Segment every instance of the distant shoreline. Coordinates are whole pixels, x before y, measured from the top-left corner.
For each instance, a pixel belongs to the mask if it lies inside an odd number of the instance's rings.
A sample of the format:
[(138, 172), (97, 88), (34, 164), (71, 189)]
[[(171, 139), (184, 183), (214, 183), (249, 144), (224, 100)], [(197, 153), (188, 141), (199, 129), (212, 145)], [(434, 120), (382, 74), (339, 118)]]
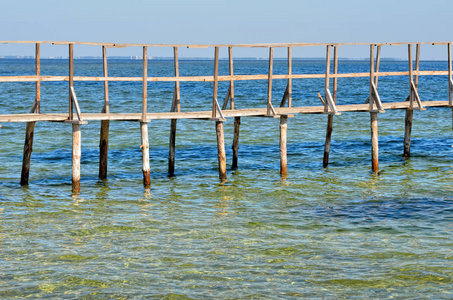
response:
[[(211, 61), (214, 59), (210, 57), (179, 57), (179, 61)], [(138, 56), (112, 56), (107, 58), (110, 60), (142, 60), (142, 57)], [(325, 61), (325, 57), (310, 57), (306, 58), (298, 57), (293, 57), (292, 60), (295, 61)], [(268, 61), (268, 58), (248, 57), (235, 57), (234, 60), (247, 61)], [(0, 56), (0, 59), (14, 59), (33, 60), (36, 58), (33, 56)], [(73, 58), (76, 60), (100, 60), (104, 59), (100, 56), (81, 56)], [(369, 61), (369, 58), (341, 58), (341, 57), (337, 59), (340, 61)], [(150, 57), (149, 60), (160, 61), (174, 61), (173, 57)], [(56, 56), (58, 57), (41, 57), (41, 59), (52, 60), (68, 60), (68, 57)], [(386, 58), (381, 58), (381, 61), (407, 61), (407, 59), (393, 58), (390, 57)], [(288, 58), (279, 58), (275, 57), (273, 61), (286, 61)], [(223, 57), (218, 60), (224, 61), (228, 61), (228, 57)], [(429, 60), (422, 60), (425, 61), (439, 61), (435, 59)]]

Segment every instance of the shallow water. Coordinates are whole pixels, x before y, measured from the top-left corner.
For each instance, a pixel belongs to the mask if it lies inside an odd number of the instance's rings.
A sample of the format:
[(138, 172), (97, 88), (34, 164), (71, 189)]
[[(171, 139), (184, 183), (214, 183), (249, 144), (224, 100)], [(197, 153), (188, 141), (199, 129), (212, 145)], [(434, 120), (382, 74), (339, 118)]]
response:
[[(82, 125), (82, 178), (80, 195), (71, 195), (71, 128), (68, 124), (38, 123), (36, 127), (29, 187), (19, 187), (25, 124), (2, 124), (0, 135), (0, 298), (31, 297), (96, 299), (101, 298), (233, 299), (328, 298), (422, 298), (451, 299), (453, 295), (453, 171), (451, 109), (434, 108), (414, 113), (411, 160), (403, 160), (404, 111), (389, 111), (379, 115), (380, 174), (370, 173), (369, 113), (345, 113), (334, 118), (334, 129), (329, 168), (322, 168), (326, 115), (300, 115), (288, 120), (288, 179), (279, 177), (279, 119), (242, 118), (238, 170), (228, 169), (228, 183), (219, 184), (214, 122), (195, 120), (178, 121), (175, 177), (166, 177), (170, 120), (154, 121), (149, 124), (152, 188), (144, 189), (142, 185), (139, 123), (111, 122), (108, 180), (97, 180), (100, 121)], [(0, 113), (25, 112), (32, 106), (34, 84), (0, 84)], [(141, 110), (141, 83), (110, 83), (112, 111)], [(210, 107), (212, 83), (186, 83), (181, 85), (182, 111)], [(267, 92), (265, 81), (256, 83), (236, 82), (236, 107), (265, 106)], [(82, 112), (100, 111), (103, 99), (103, 84), (76, 82), (76, 89)], [(66, 111), (67, 83), (42, 83), (43, 111)], [(339, 80), (339, 103), (362, 103), (368, 95), (367, 79), (347, 80)], [(322, 91), (323, 80), (294, 80), (294, 105), (318, 105), (317, 92)], [(382, 101), (404, 100), (407, 95), (407, 77), (380, 78), (379, 88)], [(173, 84), (149, 83), (149, 110), (164, 111), (169, 109)], [(421, 100), (447, 100), (446, 76), (420, 79)], [(111, 61), (110, 76), (140, 76), (140, 61)], [(5, 76), (15, 65), (15, 74), (33, 74), (33, 61), (0, 60), (0, 76)], [(212, 62), (181, 62), (181, 76), (192, 74), (211, 74)], [(101, 61), (76, 61), (76, 75), (102, 75)], [(234, 66), (237, 73), (266, 73), (267, 63), (262, 61), (243, 61)], [(294, 73), (324, 72), (323, 62), (293, 62)], [(67, 65), (65, 61), (43, 60), (43, 74), (66, 74)], [(340, 63), (340, 72), (366, 72), (369, 65), (363, 61)], [(150, 62), (150, 74), (171, 75), (172, 62)], [(233, 120), (225, 122), (228, 167), (230, 163)], [(382, 70), (404, 70), (408, 63), (388, 62), (381, 65)], [(274, 81), (275, 104), (285, 88), (284, 81)], [(447, 69), (442, 62), (422, 62), (421, 68)], [(285, 73), (284, 62), (278, 62), (275, 73)], [(221, 84), (219, 94), (226, 93), (227, 85)], [(226, 64), (221, 64), (221, 72), (227, 73)]]

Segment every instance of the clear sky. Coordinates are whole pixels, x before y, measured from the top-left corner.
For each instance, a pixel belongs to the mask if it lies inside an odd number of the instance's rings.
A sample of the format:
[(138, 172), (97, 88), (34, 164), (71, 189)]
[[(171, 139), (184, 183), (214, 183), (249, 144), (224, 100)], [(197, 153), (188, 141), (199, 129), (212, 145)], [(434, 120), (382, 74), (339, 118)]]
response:
[[(0, 40), (36, 40), (151, 43), (210, 43), (228, 44), (234, 43), (319, 42), (387, 42), (448, 41), (453, 40), (452, 22), (453, 0), (382, 0), (378, 1), (350, 0), (176, 0), (27, 0), (0, 0), (1, 8), (0, 26), (1, 30)], [(0, 45), (0, 55), (8, 54), (33, 55), (32, 48)], [(422, 49), (422, 58), (444, 58), (447, 54), (445, 48), (430, 46)], [(368, 49), (346, 47), (340, 49), (340, 57), (366, 57)], [(382, 57), (406, 57), (407, 51), (406, 47), (387, 47), (392, 49), (383, 49)], [(319, 48), (297, 51), (296, 56), (323, 57), (324, 50)], [(75, 55), (100, 55), (99, 47), (81, 47), (75, 49)], [(140, 55), (140, 48), (128, 48), (121, 51), (113, 50), (112, 55)], [(50, 46), (44, 50), (50, 55), (67, 55), (62, 46)], [(238, 56), (267, 56), (265, 51), (238, 51)], [(196, 50), (193, 55), (183, 50), (182, 56), (211, 55), (212, 50)], [(171, 56), (171, 49), (158, 49), (149, 56)], [(277, 56), (284, 53), (276, 52)]]

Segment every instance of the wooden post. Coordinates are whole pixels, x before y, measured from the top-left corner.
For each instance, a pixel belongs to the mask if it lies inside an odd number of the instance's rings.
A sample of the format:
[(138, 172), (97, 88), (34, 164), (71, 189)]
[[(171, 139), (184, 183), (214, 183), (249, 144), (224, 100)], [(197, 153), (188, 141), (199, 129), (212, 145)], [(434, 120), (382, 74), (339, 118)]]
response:
[(227, 179), (226, 170), (226, 156), (225, 151), (224, 134), (224, 130), (223, 121), (216, 121), (216, 131), (217, 139), (218, 157), (219, 173), (219, 177), (222, 182), (226, 180)]
[(371, 133), (372, 155), (372, 171), (377, 174), (379, 170), (379, 157), (378, 136), (378, 132), (377, 113), (374, 109), (374, 105), (373, 92), (372, 84), (374, 83), (374, 49), (375, 45), (370, 45), (370, 88), (369, 97), (370, 101), (369, 101)]
[(374, 110), (374, 100), (373, 89), (372, 85), (374, 82), (374, 49), (375, 45), (371, 44), (373, 45), (370, 45), (370, 74), (369, 83), (370, 81), (369, 88), (369, 108), (370, 112)]
[(448, 48), (448, 67), (449, 93), (449, 105), (451, 106), (452, 116), (452, 130), (453, 128), (453, 78), (452, 55), (452, 44), (451, 42), (447, 44)]
[(280, 173), (282, 177), (286, 177), (287, 175), (287, 122), (288, 116), (286, 115), (281, 115), (280, 118)]
[[(447, 44), (448, 48), (448, 68), (449, 92), (449, 105), (452, 106), (453, 104), (453, 75), (452, 56), (452, 44), (451, 42)], [(453, 109), (452, 107), (452, 111), (453, 113)]]
[(27, 123), (25, 140), (24, 146), (23, 161), (21, 175), (21, 179), (20, 183), (22, 186), (27, 185), (28, 185), (29, 179), (29, 175), (31, 156), (33, 144), (33, 140), (34, 132), (35, 122), (29, 122)]
[(214, 77), (213, 94), (212, 113), (212, 118), (217, 118), (217, 103), (218, 83), (218, 79), (219, 59), (219, 48), (217, 45), (215, 48), (214, 68)]
[(175, 147), (176, 135), (177, 123), (177, 119), (171, 119), (171, 125), (169, 146), (169, 150), (168, 169), (168, 173), (169, 177), (174, 175), (175, 163)]
[(72, 141), (72, 193), (76, 194), (80, 193), (80, 174), (81, 152), (81, 124), (73, 123), (72, 128), (73, 126), (72, 136), (73, 140)]
[(149, 152), (149, 148), (148, 127), (148, 123), (146, 122), (140, 122), (141, 130), (141, 138), (142, 160), (143, 181), (145, 189), (146, 188), (150, 188), (151, 183), (150, 178), (150, 171)]
[[(108, 161), (108, 154), (109, 132), (109, 120), (101, 120), (100, 144), (99, 146), (100, 148), (99, 175), (99, 178), (102, 180), (107, 178)], [(109, 113), (109, 101), (108, 82), (106, 79), (104, 82), (104, 94), (105, 102), (103, 112), (105, 113)], [(104, 77), (108, 77), (107, 59), (106, 46), (102, 46), (103, 54), (103, 71)]]
[[(413, 80), (413, 73), (412, 50), (412, 46), (410, 43), (408, 46), (409, 76), (409, 93), (410, 108), (406, 109), (405, 118), (405, 132), (403, 146), (404, 144), (403, 158), (410, 158), (411, 138), (411, 134), (413, 118), (413, 108), (414, 96), (412, 90), (411, 84)], [(416, 44), (416, 71), (420, 70), (419, 69), (420, 51), (420, 44)], [(414, 84), (418, 88), (418, 75), (416, 75)]]
[(238, 155), (239, 143), (240, 123), (240, 117), (235, 117), (234, 120), (234, 133), (232, 149), (233, 151), (232, 169), (237, 169), (238, 165)]
[(73, 44), (69, 44), (69, 120), (73, 120), (73, 104), (71, 92), (70, 88), (73, 87), (74, 68), (73, 53)]
[[(230, 81), (229, 98), (230, 96), (230, 109), (233, 110), (234, 108), (234, 81), (232, 78)], [(231, 47), (229, 47), (229, 72), (230, 76), (232, 76), (234, 75), (233, 64), (233, 48)]]
[[(176, 139), (177, 119), (171, 119), (171, 126), (170, 135), (169, 148), (168, 171), (169, 176), (174, 176), (175, 156), (175, 143)], [(175, 86), (172, 106), (171, 111), (174, 112), (180, 112), (180, 86), (179, 81), (175, 81)], [(178, 51), (178, 47), (174, 47), (174, 61), (175, 77), (179, 77), (179, 68)]]
[(38, 76), (38, 80), (36, 82), (36, 113), (40, 113), (41, 112), (40, 107), (41, 94), (40, 83), (41, 83), (40, 78), (40, 44), (38, 43), (36, 43), (35, 61), (36, 71), (36, 75)]
[[(328, 116), (326, 134), (325, 146), (324, 153), (323, 162), (323, 166), (324, 168), (328, 167), (331, 142), (331, 138), (333, 129), (333, 116), (334, 115), (330, 114)], [(338, 70), (338, 59), (337, 46), (334, 46), (334, 74), (337, 74)], [(336, 104), (337, 94), (337, 77), (334, 77), (333, 82), (333, 99), (335, 104)]]
[(147, 46), (143, 46), (143, 85), (142, 104), (142, 121), (146, 123), (147, 115), (146, 117), (147, 109), (147, 71), (148, 67)]
[(371, 124), (371, 132), (372, 152), (372, 171), (376, 174), (379, 170), (379, 157), (378, 136), (378, 129), (377, 116), (377, 112), (370, 112)]
[(273, 47), (270, 47), (269, 50), (269, 64), (268, 81), (268, 85), (267, 104), (267, 115), (271, 115), (272, 99), (272, 87), (273, 67)]
[[(33, 144), (34, 130), (35, 126), (35, 122), (27, 122), (26, 132), (24, 146), (23, 160), (21, 174), (21, 179), (20, 184), (23, 186), (28, 185), (29, 181), (29, 174)], [(35, 62), (36, 74), (38, 78), (36, 82), (36, 86), (35, 103), (34, 107), (36, 107), (36, 113), (40, 113), (40, 77), (39, 79), (40, 73), (40, 44), (36, 42), (35, 51)], [(31, 114), (35, 112), (35, 108), (32, 108)]]
[(290, 76), (288, 79), (287, 86), (288, 84), (288, 107), (291, 107), (292, 105), (292, 77), (291, 79), (292, 71), (292, 47), (288, 47), (287, 55), (288, 57), (288, 75)]

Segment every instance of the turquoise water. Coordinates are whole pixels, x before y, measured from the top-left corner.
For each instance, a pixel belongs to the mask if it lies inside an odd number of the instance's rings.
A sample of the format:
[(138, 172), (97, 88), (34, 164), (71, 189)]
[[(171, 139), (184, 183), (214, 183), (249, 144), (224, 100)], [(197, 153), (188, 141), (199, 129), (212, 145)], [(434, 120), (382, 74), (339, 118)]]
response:
[[(82, 178), (80, 195), (71, 195), (71, 125), (39, 122), (36, 126), (29, 187), (19, 186), (25, 124), (4, 123), (0, 131), (0, 298), (12, 298), (129, 299), (133, 298), (204, 299), (357, 298), (453, 299), (453, 167), (451, 109), (434, 108), (414, 112), (411, 159), (403, 160), (404, 111), (389, 111), (379, 115), (380, 174), (371, 174), (369, 113), (346, 113), (335, 117), (329, 169), (322, 168), (326, 115), (299, 115), (288, 120), (288, 178), (282, 180), (279, 175), (279, 119), (242, 118), (238, 170), (227, 169), (228, 181), (222, 185), (218, 180), (215, 128), (213, 121), (185, 120), (178, 122), (175, 177), (166, 177), (170, 120), (153, 121), (149, 124), (152, 188), (144, 190), (142, 182), (139, 123), (111, 122), (108, 180), (97, 180), (100, 121), (82, 125)], [(0, 88), (0, 113), (25, 112), (31, 107), (34, 96), (34, 83), (1, 83)], [(141, 111), (141, 83), (110, 83), (111, 111)], [(182, 83), (181, 102), (183, 111), (205, 109), (211, 104), (212, 83)], [(236, 107), (266, 106), (266, 81), (235, 83)], [(67, 108), (67, 83), (42, 83), (42, 110), (64, 112)], [(82, 112), (99, 112), (103, 103), (103, 84), (76, 82), (76, 89)], [(339, 79), (338, 103), (361, 103), (368, 97), (368, 79)], [(294, 80), (294, 105), (318, 105), (317, 93), (323, 90), (323, 80)], [(380, 78), (379, 90), (382, 101), (404, 100), (408, 93), (408, 77)], [(173, 83), (149, 83), (149, 111), (168, 111), (171, 103)], [(421, 100), (447, 100), (447, 77), (420, 78)], [(33, 62), (25, 60), (0, 60), (0, 76), (33, 74)], [(109, 76), (141, 76), (140, 61), (109, 61)], [(212, 62), (181, 61), (181, 76), (212, 74)], [(241, 61), (234, 65), (236, 74), (267, 73), (266, 61)], [(101, 61), (76, 60), (76, 75), (102, 75)], [(67, 61), (43, 60), (42, 75), (67, 74)], [(325, 67), (322, 62), (294, 61), (294, 73), (322, 73)], [(149, 75), (172, 76), (172, 62), (150, 61)], [(366, 72), (369, 67), (366, 62), (340, 62), (340, 72)], [(231, 162), (232, 119), (225, 121), (228, 168)], [(407, 70), (407, 62), (384, 62), (380, 70)], [(274, 81), (274, 106), (279, 102), (285, 87), (285, 81)], [(444, 62), (421, 62), (421, 68), (446, 70)], [(276, 62), (275, 73), (286, 73), (285, 62)], [(227, 83), (219, 86), (219, 95), (226, 95)], [(227, 73), (227, 63), (221, 63), (221, 72)]]

